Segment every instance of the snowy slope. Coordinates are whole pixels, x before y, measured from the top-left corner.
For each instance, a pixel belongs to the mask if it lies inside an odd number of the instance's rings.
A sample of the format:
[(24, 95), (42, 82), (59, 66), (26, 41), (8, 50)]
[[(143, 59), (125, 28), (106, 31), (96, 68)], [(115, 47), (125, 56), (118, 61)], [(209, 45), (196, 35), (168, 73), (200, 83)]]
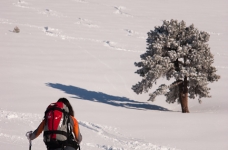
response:
[[(0, 97), (0, 144), (2, 149), (12, 150), (16, 148), (20, 150), (28, 148), (28, 142), (25, 136), (25, 132), (36, 129), (42, 119), (44, 111), (48, 104), (62, 97), (68, 98), (74, 107), (76, 117), (79, 121), (83, 139), (81, 148), (87, 150), (132, 150), (136, 149), (141, 150), (222, 150), (228, 150), (228, 121), (227, 117), (228, 111), (227, 90), (228, 54), (227, 50), (228, 4), (226, 0), (211, 1), (163, 0), (114, 0), (38, 0), (8, 0), (1, 1), (0, 10)], [(191, 114), (181, 114), (179, 104), (167, 104), (162, 96), (158, 97), (154, 103), (147, 102), (148, 94), (136, 95), (130, 87), (140, 80), (139, 76), (135, 74), (136, 68), (133, 63), (140, 60), (140, 54), (145, 53), (147, 32), (162, 24), (165, 19), (171, 19), (184, 20), (189, 25), (193, 23), (200, 30), (209, 32), (211, 36), (209, 43), (212, 52), (215, 56), (215, 65), (221, 78), (218, 82), (210, 84), (212, 98), (203, 100), (203, 104), (198, 104), (198, 100), (189, 100)], [(41, 134), (33, 143), (32, 149), (45, 149)], [(20, 33), (13, 33), (14, 26), (19, 26)], [(167, 83), (166, 79), (161, 79), (158, 84)], [(151, 91), (156, 90), (156, 85)]]

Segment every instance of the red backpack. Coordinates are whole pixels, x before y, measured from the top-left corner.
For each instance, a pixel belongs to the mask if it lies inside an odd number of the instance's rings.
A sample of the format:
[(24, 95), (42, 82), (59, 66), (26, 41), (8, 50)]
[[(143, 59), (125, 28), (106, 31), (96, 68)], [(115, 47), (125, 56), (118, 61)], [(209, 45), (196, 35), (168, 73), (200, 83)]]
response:
[(53, 103), (48, 106), (45, 112), (45, 117), (44, 136), (44, 141), (48, 148), (49, 147), (57, 147), (61, 146), (62, 147), (67, 141), (69, 136), (70, 136), (72, 129), (71, 131), (70, 125), (70, 121), (69, 117), (70, 117), (68, 108), (64, 103), (60, 102), (55, 102), (57, 103)]

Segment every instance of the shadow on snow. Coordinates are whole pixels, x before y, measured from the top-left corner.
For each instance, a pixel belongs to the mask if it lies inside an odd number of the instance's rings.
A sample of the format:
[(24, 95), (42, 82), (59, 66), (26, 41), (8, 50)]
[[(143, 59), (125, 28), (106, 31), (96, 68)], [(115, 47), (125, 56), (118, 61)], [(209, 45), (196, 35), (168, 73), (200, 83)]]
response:
[(107, 104), (114, 106), (127, 108), (132, 109), (143, 109), (154, 110), (165, 111), (169, 111), (169, 110), (163, 107), (142, 102), (131, 100), (129, 98), (116, 96), (110, 95), (100, 92), (91, 91), (81, 88), (75, 86), (59, 84), (60, 83), (46, 83), (47, 86), (57, 89), (61, 90), (68, 94), (74, 95), (72, 98), (91, 101), (96, 102)]

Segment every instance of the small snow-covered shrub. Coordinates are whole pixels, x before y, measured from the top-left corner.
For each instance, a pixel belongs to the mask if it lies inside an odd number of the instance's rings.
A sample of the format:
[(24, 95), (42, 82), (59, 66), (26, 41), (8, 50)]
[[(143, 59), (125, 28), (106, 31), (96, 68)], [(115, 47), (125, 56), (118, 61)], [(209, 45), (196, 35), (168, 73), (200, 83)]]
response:
[(13, 32), (18, 33), (20, 32), (20, 29), (16, 26), (13, 31)]

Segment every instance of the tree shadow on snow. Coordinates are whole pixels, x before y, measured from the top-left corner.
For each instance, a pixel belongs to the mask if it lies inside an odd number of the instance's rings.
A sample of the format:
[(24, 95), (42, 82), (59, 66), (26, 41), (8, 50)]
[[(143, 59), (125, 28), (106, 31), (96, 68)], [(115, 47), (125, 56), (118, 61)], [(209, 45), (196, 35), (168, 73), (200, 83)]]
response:
[(68, 94), (75, 95), (71, 98), (81, 99), (79, 100), (85, 100), (102, 103), (114, 106), (127, 108), (132, 109), (150, 110), (169, 111), (169, 110), (163, 107), (142, 102), (131, 100), (129, 98), (116, 96), (110, 95), (100, 92), (91, 91), (81, 88), (75, 86), (59, 84), (60, 83), (46, 83), (47, 86), (57, 89), (61, 90)]

